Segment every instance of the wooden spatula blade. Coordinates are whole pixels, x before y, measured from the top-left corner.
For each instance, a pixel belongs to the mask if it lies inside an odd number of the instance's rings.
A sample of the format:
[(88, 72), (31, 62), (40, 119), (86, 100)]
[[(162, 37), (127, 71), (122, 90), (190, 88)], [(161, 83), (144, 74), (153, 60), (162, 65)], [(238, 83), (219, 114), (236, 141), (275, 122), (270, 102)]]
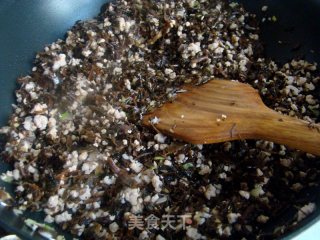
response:
[(286, 145), (295, 148), (318, 155), (320, 155), (320, 125), (311, 128), (307, 122), (290, 117), (282, 115), (266, 107), (263, 103), (257, 91), (249, 85), (235, 81), (216, 79), (198, 87), (185, 86), (186, 92), (179, 94), (173, 103), (165, 103), (163, 106), (148, 114), (143, 119), (143, 124), (147, 126), (151, 126), (151, 120), (156, 117), (161, 120), (154, 127), (166, 134), (185, 141), (196, 144), (202, 144), (215, 143), (233, 140), (246, 139), (263, 139)]
[[(144, 117), (144, 125), (150, 125), (150, 119), (156, 117), (160, 118), (160, 122), (156, 127), (165, 133), (192, 143), (213, 143), (244, 138), (248, 138), (251, 133), (247, 129), (246, 124), (240, 124), (243, 118), (247, 119), (252, 116), (251, 111), (263, 105), (262, 101), (257, 95), (257, 91), (248, 85), (239, 83), (235, 81), (223, 80), (219, 80), (221, 79), (208, 82), (204, 85), (195, 88), (189, 86), (185, 88), (186, 92), (179, 94), (173, 103), (167, 103), (159, 109), (154, 112), (149, 114)], [(236, 115), (241, 112), (241, 119)]]

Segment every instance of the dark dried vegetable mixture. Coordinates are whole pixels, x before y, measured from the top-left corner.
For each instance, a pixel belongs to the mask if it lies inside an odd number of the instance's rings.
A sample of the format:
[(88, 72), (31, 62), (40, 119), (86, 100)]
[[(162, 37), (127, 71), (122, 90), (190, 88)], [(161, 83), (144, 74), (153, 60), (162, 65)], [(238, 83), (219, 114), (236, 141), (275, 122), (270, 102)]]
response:
[[(239, 4), (218, 0), (163, 0), (159, 1), (143, 0), (119, 1), (106, 5), (105, 10), (96, 19), (77, 23), (67, 34), (66, 40), (60, 40), (48, 46), (37, 55), (35, 65), (30, 75), (20, 78), (21, 87), (16, 93), (18, 103), (7, 127), (2, 128), (1, 132), (7, 135), (7, 142), (2, 155), (14, 165), (14, 170), (3, 175), (2, 179), (14, 179), (20, 209), (45, 210), (47, 223), (55, 222), (83, 239), (207, 239), (232, 237), (238, 239), (266, 238), (278, 236), (291, 229), (315, 209), (314, 199), (307, 194), (313, 189), (318, 189), (320, 162), (319, 158), (266, 141), (238, 141), (212, 145), (191, 145), (176, 141), (141, 125), (142, 115), (174, 97), (184, 83), (200, 84), (215, 76), (247, 82), (259, 90), (264, 101), (268, 106), (285, 114), (308, 120), (311, 128), (319, 119), (319, 80), (316, 64), (295, 60), (282, 66), (263, 58), (258, 32), (258, 22), (253, 14), (247, 13)], [(164, 215), (177, 215), (191, 214), (184, 231), (181, 224), (174, 231), (168, 227), (163, 229), (129, 230), (129, 220), (139, 215), (145, 218), (152, 214), (163, 219)], [(162, 119), (153, 119), (154, 125)]]

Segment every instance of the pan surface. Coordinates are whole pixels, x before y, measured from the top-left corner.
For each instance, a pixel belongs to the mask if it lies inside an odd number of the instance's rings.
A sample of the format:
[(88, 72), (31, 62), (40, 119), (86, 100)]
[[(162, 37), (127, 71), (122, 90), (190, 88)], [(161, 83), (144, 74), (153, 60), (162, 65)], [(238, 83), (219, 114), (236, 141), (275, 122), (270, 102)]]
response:
[[(0, 7), (0, 127), (5, 125), (11, 112), (11, 105), (14, 101), (14, 91), (17, 87), (16, 78), (27, 74), (31, 71), (32, 63), (36, 52), (42, 50), (45, 45), (63, 37), (67, 30), (78, 20), (90, 19), (98, 14), (102, 5), (108, 1), (104, 0), (28, 0), (21, 1), (17, 0), (0, 0)], [(284, 0), (280, 1), (272, 0), (260, 0), (254, 1), (240, 0), (245, 6), (248, 11), (256, 13), (259, 17), (263, 17), (262, 6), (268, 5), (268, 16), (277, 16), (277, 23), (265, 22), (262, 26), (261, 39), (265, 43), (266, 55), (276, 61), (284, 62), (294, 58), (302, 58), (320, 63), (320, 22), (318, 18), (320, 14), (320, 0)], [(40, 236), (31, 235), (31, 232), (11, 210), (5, 209), (0, 204), (0, 225), (8, 231), (19, 235), (24, 239), (41, 239)], [(320, 212), (318, 211), (303, 222), (304, 226), (287, 236), (288, 239), (316, 239), (317, 234), (320, 230)], [(304, 197), (308, 197), (320, 206), (320, 191), (306, 192)], [(10, 167), (0, 160), (0, 175)], [(6, 187), (7, 191), (12, 191), (13, 186), (3, 183), (0, 179), (0, 187)], [(282, 216), (276, 224), (280, 224), (286, 221), (286, 216)], [(32, 218), (41, 219), (41, 214), (31, 214)], [(3, 144), (0, 137), (0, 150)], [(280, 41), (286, 44), (279, 44)]]

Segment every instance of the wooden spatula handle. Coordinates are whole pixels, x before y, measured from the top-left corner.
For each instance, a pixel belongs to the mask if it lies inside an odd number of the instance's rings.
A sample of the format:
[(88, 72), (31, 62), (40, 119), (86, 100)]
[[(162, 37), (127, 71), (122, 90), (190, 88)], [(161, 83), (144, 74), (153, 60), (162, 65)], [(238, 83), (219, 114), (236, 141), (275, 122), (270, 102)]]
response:
[(256, 131), (258, 135), (255, 137), (275, 142), (281, 144), (310, 153), (316, 155), (320, 156), (320, 124), (313, 125), (305, 121), (301, 120), (291, 117), (280, 114), (274, 111), (270, 110), (265, 116), (264, 120), (259, 120), (256, 124), (257, 129)]

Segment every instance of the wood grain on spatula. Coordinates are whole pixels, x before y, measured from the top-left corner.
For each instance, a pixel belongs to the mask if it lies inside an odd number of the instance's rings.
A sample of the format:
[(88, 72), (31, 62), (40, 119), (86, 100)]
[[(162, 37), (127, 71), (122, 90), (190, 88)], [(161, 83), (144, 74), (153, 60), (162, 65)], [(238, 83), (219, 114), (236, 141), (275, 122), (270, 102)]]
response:
[(317, 155), (320, 155), (320, 125), (311, 126), (308, 122), (291, 117), (283, 115), (265, 106), (256, 90), (249, 85), (230, 80), (214, 79), (203, 85), (199, 86), (188, 86), (184, 87), (186, 92), (178, 94), (176, 99), (172, 102), (168, 102), (154, 111), (144, 116), (143, 120), (143, 124), (147, 126), (151, 126), (150, 120), (156, 117), (161, 120), (155, 126), (159, 131), (184, 141), (196, 144), (204, 144), (215, 143), (233, 140), (246, 139), (262, 139), (271, 141)]

